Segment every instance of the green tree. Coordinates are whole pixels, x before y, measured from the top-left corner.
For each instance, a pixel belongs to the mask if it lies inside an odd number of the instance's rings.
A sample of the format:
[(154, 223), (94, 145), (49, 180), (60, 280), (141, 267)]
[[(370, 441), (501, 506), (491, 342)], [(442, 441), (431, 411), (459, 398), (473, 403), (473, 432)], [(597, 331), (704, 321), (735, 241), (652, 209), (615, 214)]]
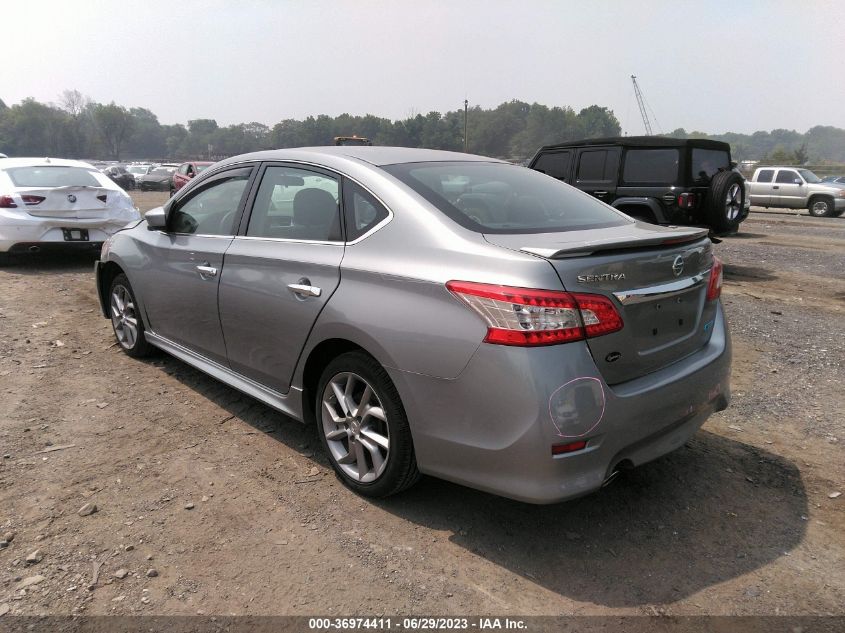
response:
[(132, 132), (134, 127), (134, 120), (132, 115), (124, 106), (118, 106), (113, 102), (107, 105), (96, 104), (93, 109), (93, 120), (102, 140), (109, 157), (115, 160), (119, 160), (125, 143)]
[(578, 114), (578, 118), (583, 127), (583, 133), (585, 138), (596, 138), (617, 136), (621, 134), (621, 127), (612, 110), (597, 105), (593, 105), (581, 110)]

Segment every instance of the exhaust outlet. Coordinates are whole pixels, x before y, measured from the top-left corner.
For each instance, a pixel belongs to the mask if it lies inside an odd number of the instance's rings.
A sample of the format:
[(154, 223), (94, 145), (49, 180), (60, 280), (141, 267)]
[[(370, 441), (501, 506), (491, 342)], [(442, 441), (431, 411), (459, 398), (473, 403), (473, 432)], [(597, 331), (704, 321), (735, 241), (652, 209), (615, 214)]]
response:
[(611, 472), (604, 480), (601, 487), (603, 488), (607, 487), (613, 483), (618, 477), (622, 470), (616, 469)]
[(33, 245), (29, 247), (28, 250), (31, 253), (37, 253), (41, 250), (39, 246)]

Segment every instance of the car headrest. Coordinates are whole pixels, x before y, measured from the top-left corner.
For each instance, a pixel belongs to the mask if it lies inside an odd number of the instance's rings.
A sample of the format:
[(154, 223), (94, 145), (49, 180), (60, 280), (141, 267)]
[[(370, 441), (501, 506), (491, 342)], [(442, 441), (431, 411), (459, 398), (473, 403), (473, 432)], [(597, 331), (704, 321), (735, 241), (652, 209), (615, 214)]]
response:
[(333, 196), (325, 190), (313, 188), (299, 190), (295, 196), (293, 202), (293, 220), (295, 224), (305, 226), (325, 226), (330, 224), (336, 219), (338, 212), (338, 206)]

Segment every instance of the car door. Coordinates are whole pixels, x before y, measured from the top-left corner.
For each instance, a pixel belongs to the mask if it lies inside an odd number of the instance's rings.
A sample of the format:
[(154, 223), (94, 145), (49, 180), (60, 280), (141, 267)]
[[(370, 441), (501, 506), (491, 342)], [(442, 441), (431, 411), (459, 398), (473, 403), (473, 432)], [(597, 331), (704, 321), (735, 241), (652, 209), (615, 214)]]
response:
[(344, 248), (340, 211), (341, 176), (313, 167), (290, 163), (273, 163), (264, 166), (250, 204), (251, 210), (241, 223), (241, 227), (228, 250), (219, 289), (220, 316), (231, 369), (279, 393), (287, 393), (296, 363), (315, 320), (338, 285)]
[(174, 202), (168, 213), (167, 230), (151, 232), (148, 241), (142, 243), (147, 267), (138, 277), (151, 331), (221, 364), (227, 364), (227, 356), (218, 311), (218, 287), (226, 250), (234, 238), (235, 230), (247, 194), (254, 166), (228, 170), (211, 177)]
[(574, 185), (604, 202), (609, 204), (615, 199), (618, 179), (619, 161), (621, 152), (619, 147), (580, 148), (577, 153)]
[(187, 183), (189, 179), (187, 173), (188, 175), (189, 164), (186, 163), (179, 166), (179, 167), (173, 176), (173, 189), (178, 190)]
[(800, 208), (806, 206), (806, 186), (796, 170), (790, 169), (779, 169), (775, 178), (773, 188), (772, 206), (792, 208)]
[(750, 184), (750, 188), (751, 204), (761, 206), (768, 206), (772, 203), (775, 169), (760, 169), (757, 173), (756, 178)]

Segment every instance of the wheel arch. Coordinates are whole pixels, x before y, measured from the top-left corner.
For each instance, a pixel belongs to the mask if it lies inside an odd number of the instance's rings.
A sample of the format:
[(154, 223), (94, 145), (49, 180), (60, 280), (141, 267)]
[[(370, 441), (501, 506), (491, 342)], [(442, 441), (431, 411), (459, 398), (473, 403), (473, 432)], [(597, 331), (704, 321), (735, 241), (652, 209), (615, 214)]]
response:
[(99, 264), (99, 273), (97, 277), (97, 281), (98, 285), (97, 289), (102, 313), (105, 318), (111, 318), (108, 312), (109, 298), (109, 291), (112, 282), (119, 274), (125, 274), (125, 272), (115, 261), (108, 261)]
[(824, 193), (814, 193), (809, 196), (806, 208), (811, 209), (815, 201), (821, 198), (825, 199), (831, 204), (831, 209), (835, 209), (835, 198), (832, 194)]
[(335, 358), (345, 353), (356, 351), (363, 352), (381, 363), (379, 359), (363, 346), (347, 338), (326, 338), (311, 348), (302, 364), (301, 374), (298, 381), (302, 389), (302, 408), (303, 422), (309, 425), (314, 423), (316, 413), (315, 408), (315, 394), (320, 377), (324, 368)]
[(666, 223), (667, 219), (660, 206), (657, 202), (649, 198), (629, 197), (621, 197), (611, 203), (613, 207), (625, 213), (629, 212), (625, 209), (647, 210), (652, 217), (655, 224)]

